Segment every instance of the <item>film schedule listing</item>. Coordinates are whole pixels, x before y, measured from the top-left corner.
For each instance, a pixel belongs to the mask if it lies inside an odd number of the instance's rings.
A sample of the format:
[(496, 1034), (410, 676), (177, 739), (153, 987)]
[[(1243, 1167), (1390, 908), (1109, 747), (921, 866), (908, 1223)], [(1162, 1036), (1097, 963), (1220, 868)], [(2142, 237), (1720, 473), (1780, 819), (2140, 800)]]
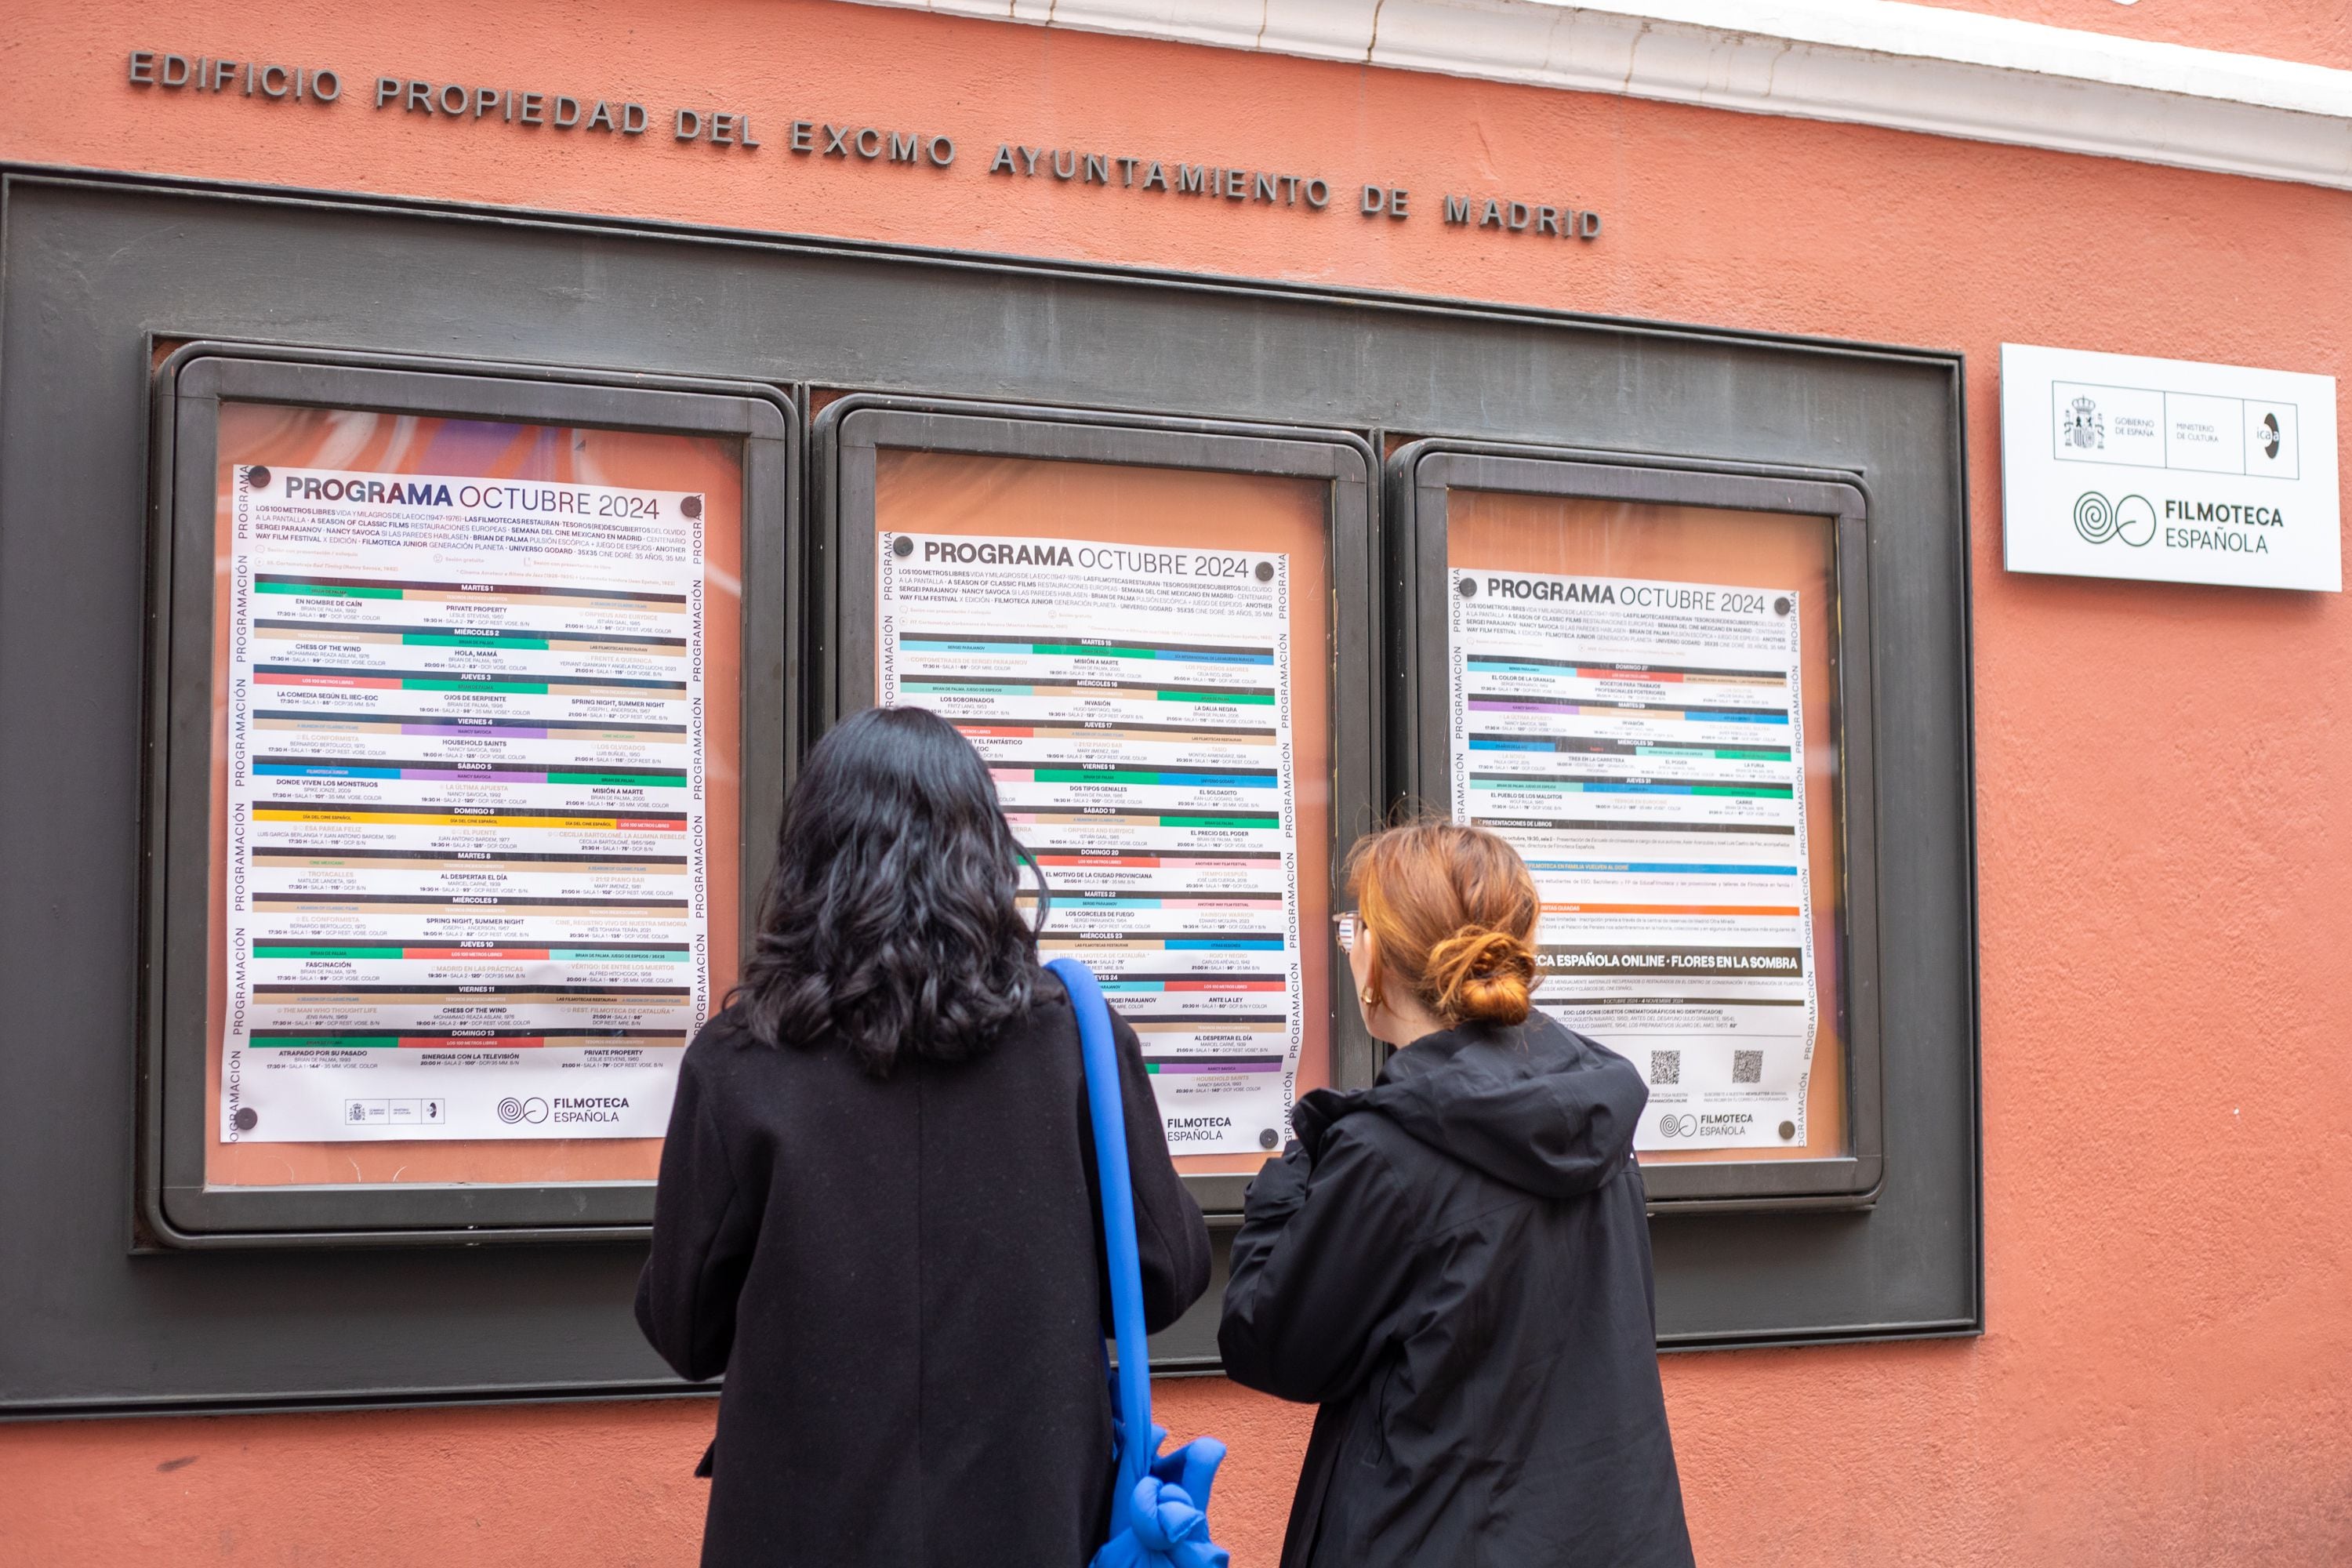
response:
[(1286, 1140), (1304, 1026), (1290, 692), (1289, 563), (1284, 554), (1147, 547), (1091, 541), (882, 532), (878, 541), (880, 701), (929, 708), (955, 723), (988, 761), (1008, 823), (1042, 870), (1051, 898), (1039, 943), (1048, 955), (1081, 958), (1138, 1036), (1172, 1152), (1180, 1153), (1268, 1153)]
[(1651, 1089), (1637, 1150), (1801, 1145), (1819, 1005), (1814, 972), (1801, 682), (1801, 603), (1795, 591), (1458, 568), (1451, 572), (1449, 697), (1454, 816), (1502, 833), (1526, 858), (1541, 896), (1539, 1006), (1636, 1063)]
[(237, 466), (231, 472), (226, 723), (226, 1016), (218, 1132), (228, 1142), (660, 1137), (684, 1046), (709, 1010), (703, 662), (702, 496), (564, 482)]

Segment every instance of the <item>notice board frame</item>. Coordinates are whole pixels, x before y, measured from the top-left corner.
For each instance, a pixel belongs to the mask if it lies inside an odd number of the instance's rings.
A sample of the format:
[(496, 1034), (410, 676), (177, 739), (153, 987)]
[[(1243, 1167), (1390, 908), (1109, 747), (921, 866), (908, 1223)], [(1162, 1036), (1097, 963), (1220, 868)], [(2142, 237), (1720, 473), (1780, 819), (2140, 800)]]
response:
[[(157, 339), (278, 344), (298, 357), (348, 352), (559, 368), (592, 382), (683, 376), (814, 386), (1353, 430), (1375, 447), (1433, 436), (1701, 462), (1833, 469), (1860, 477), (1873, 502), (1882, 814), (1881, 879), (1903, 901), (1881, 919), (1887, 1173), (1870, 1211), (1662, 1214), (1653, 1226), (1659, 1344), (1676, 1351), (1965, 1336), (1984, 1329), (1969, 619), (1970, 546), (1966, 355), (1948, 345), (1862, 341), (1366, 289), (436, 200), (16, 163), (0, 169), (0, 984), (18, 1129), (0, 1152), (1, 1418), (707, 1394), (660, 1366), (628, 1316), (643, 1245), (629, 1233), (548, 1233), (553, 1246), (284, 1247), (135, 1254), (136, 949), (141, 916), (142, 606), (149, 379)], [(1214, 1289), (1195, 1353), (1155, 1363), (1213, 1370)]]
[(1434, 803), (1452, 800), (1448, 682), (1449, 494), (1455, 489), (1818, 517), (1832, 522), (1836, 574), (1838, 814), (1844, 886), (1847, 1153), (1822, 1158), (1644, 1164), (1643, 1176), (1653, 1211), (1770, 1208), (1868, 1208), (1876, 1201), (1885, 1166), (1881, 1037), (1877, 778), (1869, 500), (1858, 477), (1829, 470), (1685, 462), (1626, 454), (1431, 438), (1409, 443), (1390, 455), (1385, 471), (1390, 516), (1392, 754), (1408, 796)]
[[(885, 448), (1310, 479), (1327, 486), (1328, 565), (1333, 603), (1329, 669), (1333, 724), (1329, 863), (1335, 898), (1347, 847), (1372, 824), (1382, 804), (1384, 693), (1374, 674), (1381, 631), (1376, 505), (1379, 464), (1370, 442), (1353, 432), (1119, 414), (1095, 410), (853, 393), (826, 405), (815, 416), (812, 435), (816, 550), (826, 558), (810, 574), (824, 601), (811, 618), (825, 640), (813, 665), (812, 712), (823, 725), (873, 700), (877, 454)], [(1328, 1027), (1333, 1082), (1342, 1088), (1369, 1087), (1378, 1069), (1381, 1050), (1335, 979)], [(1238, 1215), (1249, 1175), (1187, 1173), (1182, 1180), (1212, 1216)], [(1332, 931), (1321, 932), (1334, 977), (1348, 973)]]
[(201, 339), (178, 344), (156, 364), (152, 379), (146, 889), (141, 968), (142, 1058), (135, 1246), (177, 1249), (543, 1241), (650, 1235), (652, 1182), (216, 1188), (206, 1184), (205, 1026), (207, 894), (215, 518), (219, 405), (230, 401), (733, 439), (742, 443), (740, 930), (751, 930), (781, 809), (799, 704), (784, 673), (795, 584), (800, 421), (789, 395), (772, 386), (651, 375), (603, 377), (551, 367), (328, 352)]

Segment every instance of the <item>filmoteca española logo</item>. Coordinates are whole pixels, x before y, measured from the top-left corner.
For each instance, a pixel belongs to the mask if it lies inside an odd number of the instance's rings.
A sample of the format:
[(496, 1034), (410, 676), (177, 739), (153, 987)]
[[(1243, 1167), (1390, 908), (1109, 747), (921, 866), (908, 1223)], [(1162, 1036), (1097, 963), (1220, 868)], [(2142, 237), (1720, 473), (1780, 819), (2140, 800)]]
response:
[(2087, 542), (2096, 545), (2116, 539), (2134, 548), (2148, 545), (2158, 531), (2158, 518), (2154, 505), (2143, 496), (2128, 495), (2117, 503), (2096, 491), (2085, 491), (2075, 501), (2073, 513), (2074, 530)]

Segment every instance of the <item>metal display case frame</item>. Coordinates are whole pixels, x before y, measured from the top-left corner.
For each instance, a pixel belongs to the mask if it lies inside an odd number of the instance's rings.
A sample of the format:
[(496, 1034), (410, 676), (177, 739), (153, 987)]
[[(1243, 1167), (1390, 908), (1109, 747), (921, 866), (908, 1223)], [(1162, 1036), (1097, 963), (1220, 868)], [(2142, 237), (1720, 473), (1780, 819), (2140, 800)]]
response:
[[(1373, 510), (1378, 465), (1365, 438), (1353, 434), (1190, 420), (1133, 418), (1090, 411), (854, 395), (824, 406), (815, 420), (812, 449), (829, 598), (814, 618), (830, 631), (813, 673), (819, 688), (810, 710), (824, 722), (874, 700), (876, 476), (878, 451), (890, 448), (1310, 479), (1325, 487), (1327, 561), (1332, 612), (1329, 646), (1323, 653), (1331, 693), (1328, 864), (1332, 899), (1340, 897), (1340, 868), (1349, 845), (1376, 821), (1383, 803), (1381, 688), (1377, 677), (1379, 544)], [(1308, 1030), (1328, 1030), (1332, 1079), (1339, 1087), (1369, 1087), (1378, 1069), (1381, 1047), (1367, 1034), (1344, 984), (1333, 984), (1328, 1016), (1307, 1021)], [(1185, 1183), (1211, 1215), (1238, 1215), (1249, 1177), (1236, 1174), (1187, 1174)], [(1328, 928), (1318, 936), (1335, 977), (1347, 973), (1347, 960)]]
[(1625, 455), (1429, 439), (1408, 444), (1391, 456), (1387, 468), (1393, 602), (1390, 616), (1394, 756), (1406, 794), (1429, 802), (1453, 799), (1447, 703), (1448, 502), (1452, 491), (1465, 489), (1814, 517), (1828, 520), (1833, 536), (1836, 738), (1840, 761), (1836, 808), (1844, 900), (1839, 930), (1815, 933), (1841, 941), (1843, 996), (1822, 1001), (1842, 1014), (1845, 1027), (1844, 1090), (1849, 1121), (1845, 1152), (1821, 1158), (1646, 1163), (1643, 1173), (1653, 1209), (1870, 1206), (1882, 1185), (1885, 1163), (1881, 1056), (1877, 828), (1870, 517), (1865, 491), (1854, 477), (1829, 471), (1633, 460)]
[(798, 505), (793, 483), (800, 431), (789, 397), (772, 388), (666, 377), (593, 379), (540, 367), (467, 364), (370, 354), (299, 353), (260, 345), (195, 340), (173, 349), (155, 369), (151, 449), (154, 501), (149, 575), (149, 733), (139, 1232), (142, 1244), (180, 1248), (544, 1240), (649, 1234), (654, 1191), (651, 1181), (556, 1184), (421, 1184), (230, 1187), (207, 1183), (206, 1023), (211, 738), (216, 439), (220, 405), (238, 402), (562, 426), (593, 426), (740, 442), (743, 492), (741, 908), (748, 931), (772, 854), (796, 710), (784, 679)]
[[(197, 460), (175, 452), (180, 412), (153, 418), (157, 361), (195, 342), (223, 358), (533, 388), (528, 419), (558, 419), (583, 388), (766, 402), (780, 415), (782, 481), (758, 601), (778, 620), (768, 778), (782, 792), (805, 710), (838, 703), (830, 517), (841, 496), (824, 462), (792, 468), (824, 397), (863, 392), (877, 421), (950, 404), (1062, 426), (1070, 440), (1264, 438), (1387, 454), (1417, 439), (1529, 449), (1604, 466), (1852, 484), (1867, 500), (1882, 1165), (1873, 1201), (1809, 1209), (1662, 1202), (1652, 1226), (1660, 1345), (1676, 1349), (1977, 1333), (1983, 1326), (1964, 359), (1957, 353), (1366, 290), (483, 205), (18, 165), (0, 167), (0, 969), (17, 1127), (0, 1159), (0, 1413), (25, 1415), (688, 1394), (637, 1334), (628, 1306), (645, 1248), (630, 1211), (585, 1212), (565, 1193), (539, 1213), (278, 1216), (296, 1229), (223, 1228), (204, 1247), (163, 1248), (137, 1226), (164, 1186), (164, 1100), (142, 1028), (170, 1028), (180, 992), (142, 1015), (141, 931), (183, 897), (169, 874), (179, 835), (171, 677), (156, 679), (146, 630), (151, 587), (173, 587), (174, 563), (150, 567), (151, 509)], [(1368, 463), (1370, 599), (1334, 623), (1360, 626), (1376, 799), (1408, 786), (1380, 716), (1404, 558), (1381, 545), (1381, 487)], [(1214, 1370), (1214, 1293), (1154, 1359), (1173, 1369)], [(165, 731), (149, 773), (149, 697)], [(824, 430), (860, 416), (840, 399)], [(747, 823), (747, 858), (769, 841)]]

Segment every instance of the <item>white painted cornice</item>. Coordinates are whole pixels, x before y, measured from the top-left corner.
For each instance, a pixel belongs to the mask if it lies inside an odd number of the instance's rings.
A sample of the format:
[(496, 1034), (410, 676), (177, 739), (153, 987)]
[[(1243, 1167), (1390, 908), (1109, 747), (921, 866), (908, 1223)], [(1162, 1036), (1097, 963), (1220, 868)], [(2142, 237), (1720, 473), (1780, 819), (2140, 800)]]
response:
[(947, 14), (1688, 103), (1731, 110), (1843, 121), (2352, 190), (2352, 71), (2105, 35), (1889, 0), (860, 0)]

